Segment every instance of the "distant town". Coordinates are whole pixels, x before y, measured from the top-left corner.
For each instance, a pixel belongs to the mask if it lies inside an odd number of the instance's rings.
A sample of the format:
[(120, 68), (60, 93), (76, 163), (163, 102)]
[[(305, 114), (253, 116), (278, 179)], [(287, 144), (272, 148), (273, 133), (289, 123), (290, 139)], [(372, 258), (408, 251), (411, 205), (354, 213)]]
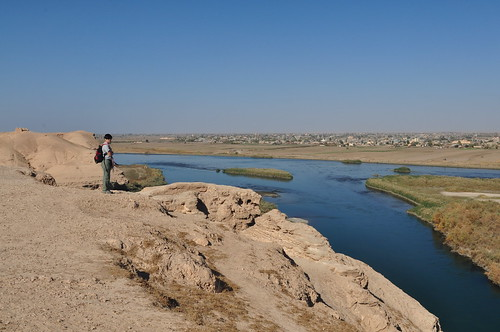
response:
[(391, 146), (396, 147), (421, 147), (456, 148), (498, 149), (500, 145), (500, 133), (344, 133), (340, 134), (332, 133), (309, 133), (293, 134), (287, 133), (279, 134), (274, 134), (127, 134), (115, 135), (115, 141), (135, 143), (159, 142), (163, 141), (167, 142), (221, 144), (257, 144), (280, 145), (317, 145), (347, 147)]

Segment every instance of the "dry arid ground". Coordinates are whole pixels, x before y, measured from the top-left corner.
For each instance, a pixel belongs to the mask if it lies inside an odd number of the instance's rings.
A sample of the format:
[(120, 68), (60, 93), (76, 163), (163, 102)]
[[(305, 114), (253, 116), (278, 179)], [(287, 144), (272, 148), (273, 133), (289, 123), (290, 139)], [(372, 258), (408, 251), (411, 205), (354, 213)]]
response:
[(364, 264), (332, 252), (324, 238), (307, 225), (288, 222), (276, 209), (250, 223), (252, 215), (257, 216), (256, 203), (261, 197), (250, 190), (201, 184), (175, 184), (137, 193), (116, 192), (112, 195), (104, 195), (94, 190), (50, 186), (36, 181), (26, 170), (0, 166), (0, 206), (2, 214), (0, 245), (3, 267), (0, 272), (0, 329), (8, 331), (143, 331), (398, 331), (440, 331), (437, 319), (404, 293)]
[(428, 147), (423, 148), (419, 147), (398, 148), (388, 147), (352, 147), (348, 148), (327, 146), (309, 145), (256, 145), (234, 144), (186, 143), (176, 143), (168, 142), (132, 143), (115, 142), (113, 145), (117, 153), (179, 154), (206, 155), (237, 156), (273, 158), (308, 159), (331, 160), (360, 160), (364, 162), (409, 165), (425, 165), (455, 167), (482, 168), (500, 169), (500, 149), (462, 149), (454, 148), (444, 149)]
[(333, 251), (325, 238), (309, 225), (292, 222), (276, 208), (262, 215), (259, 208), (261, 196), (252, 190), (201, 183), (180, 183), (146, 188), (137, 193), (118, 191), (106, 196), (96, 189), (100, 168), (92, 162), (93, 149), (98, 144), (89, 132), (55, 133), (35, 133), (21, 129), (11, 133), (0, 133), (0, 258), (0, 331), (264, 331), (310, 332), (320, 331), (441, 332), (439, 320), (416, 301), (364, 263)]

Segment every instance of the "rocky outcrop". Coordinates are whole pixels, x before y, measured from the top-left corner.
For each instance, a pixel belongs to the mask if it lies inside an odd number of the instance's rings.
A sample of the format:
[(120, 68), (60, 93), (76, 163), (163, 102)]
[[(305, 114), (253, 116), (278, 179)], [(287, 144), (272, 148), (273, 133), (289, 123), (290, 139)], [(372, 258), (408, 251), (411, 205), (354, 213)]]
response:
[(122, 241), (114, 239), (106, 241), (109, 246), (123, 255), (119, 262), (120, 265), (139, 277), (150, 283), (159, 287), (174, 280), (177, 284), (192, 286), (210, 292), (221, 292), (226, 286), (224, 282), (217, 278), (212, 270), (207, 264), (205, 258), (197, 251), (184, 245), (174, 239), (169, 239), (157, 231), (150, 231), (147, 235), (139, 237), (130, 237)]
[(308, 306), (312, 307), (318, 302), (322, 301), (320, 295), (315, 289), (309, 278), (299, 266), (287, 255), (283, 249), (278, 247), (271, 252), (270, 266), (264, 269), (265, 263), (263, 267), (257, 271), (261, 274), (259, 278), (260, 278), (264, 287), (271, 287), (288, 295), (294, 299), (305, 302)]
[(260, 213), (259, 205), (261, 196), (251, 190), (225, 186), (203, 183), (174, 183), (174, 184), (162, 186), (145, 188), (140, 193), (156, 200), (161, 201), (163, 206), (169, 211), (189, 214), (201, 214), (206, 216), (211, 221), (223, 223), (236, 230), (244, 229), (253, 224), (255, 219)]
[(428, 331), (436, 332), (441, 330), (438, 319), (427, 311), (415, 300), (406, 294), (381, 275), (362, 262), (334, 252), (325, 238), (313, 228), (305, 224), (289, 222), (284, 214), (277, 210), (273, 210), (255, 220), (255, 225), (242, 233), (258, 241), (271, 242), (282, 246), (287, 254), (307, 273), (325, 303), (339, 312), (346, 321), (359, 325), (365, 331)]
[(37, 172), (32, 170), (28, 168), (21, 168), (20, 167), (19, 172), (25, 175), (33, 177), (38, 181), (44, 184), (55, 186), (57, 185), (56, 181), (55, 180), (51, 175), (44, 172)]
[[(261, 216), (258, 211), (259, 195), (250, 190), (200, 183), (178, 183), (170, 185), (144, 189), (140, 194), (158, 201), (170, 211), (177, 213), (202, 215), (208, 220), (228, 225), (232, 231), (251, 240), (269, 244), (266, 250), (266, 258), (255, 259), (253, 263), (245, 257), (240, 256), (240, 264), (249, 266), (259, 260), (260, 269), (247, 272), (265, 288), (269, 288), (303, 302), (311, 307), (319, 303), (326, 304), (331, 316), (340, 318), (364, 331), (381, 331), (385, 332), (408, 331), (441, 331), (438, 319), (424, 308), (420, 304), (367, 265), (344, 255), (335, 253), (331, 248), (326, 238), (307, 224), (289, 222), (286, 215), (275, 209)], [(211, 242), (202, 240), (197, 243), (207, 246)], [(233, 271), (222, 268), (229, 277)]]

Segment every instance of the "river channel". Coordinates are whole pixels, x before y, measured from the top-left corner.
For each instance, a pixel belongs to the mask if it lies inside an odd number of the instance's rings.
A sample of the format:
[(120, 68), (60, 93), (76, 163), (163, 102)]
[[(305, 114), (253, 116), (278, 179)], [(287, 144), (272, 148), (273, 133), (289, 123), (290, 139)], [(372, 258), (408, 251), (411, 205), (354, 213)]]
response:
[[(417, 300), (432, 313), (439, 316), (444, 332), (461, 332), (500, 331), (500, 288), (489, 282), (480, 269), (476, 267), (468, 260), (452, 252), (442, 244), (441, 236), (427, 224), (406, 213), (410, 205), (389, 195), (367, 189), (364, 182), (371, 176), (394, 174), (392, 170), (401, 165), (375, 164), (366, 163), (355, 165), (329, 161), (200, 156), (169, 155), (116, 154), (117, 163), (126, 164), (139, 163), (162, 169), (167, 182), (204, 182), (229, 185), (261, 191), (277, 193), (280, 197), (265, 197), (269, 201), (275, 203), (279, 209), (290, 217), (297, 217), (305, 219), (328, 239), (334, 250), (365, 262)], [(234, 167), (278, 168), (293, 173), (294, 179), (287, 182), (228, 175), (215, 170)], [(471, 177), (500, 178), (500, 170), (467, 169), (436, 167), (410, 166), (413, 174), (427, 174)]]

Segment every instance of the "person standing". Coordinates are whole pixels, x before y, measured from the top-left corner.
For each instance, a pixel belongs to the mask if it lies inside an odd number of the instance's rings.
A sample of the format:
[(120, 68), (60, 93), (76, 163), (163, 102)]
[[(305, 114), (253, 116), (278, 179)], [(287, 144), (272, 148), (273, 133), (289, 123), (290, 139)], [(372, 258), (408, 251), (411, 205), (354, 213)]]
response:
[(106, 194), (112, 194), (111, 190), (110, 192), (111, 186), (110, 177), (112, 168), (116, 165), (113, 158), (113, 152), (111, 146), (112, 137), (109, 133), (104, 136), (105, 141), (102, 145), (102, 149), (104, 158), (102, 162), (103, 176), (103, 186), (102, 191)]

